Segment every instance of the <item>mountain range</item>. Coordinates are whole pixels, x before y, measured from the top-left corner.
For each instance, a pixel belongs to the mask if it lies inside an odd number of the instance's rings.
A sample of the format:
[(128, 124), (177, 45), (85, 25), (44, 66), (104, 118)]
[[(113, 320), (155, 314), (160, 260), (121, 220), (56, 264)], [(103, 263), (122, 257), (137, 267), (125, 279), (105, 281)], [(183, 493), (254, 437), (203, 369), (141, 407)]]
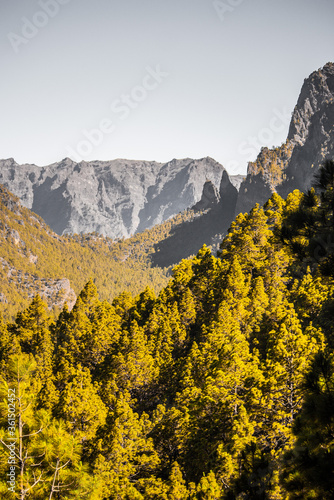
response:
[[(6, 282), (7, 295), (11, 284), (22, 290), (24, 281), (29, 284), (26, 298), (39, 290), (61, 307), (65, 299), (73, 301), (73, 292), (68, 283), (56, 280), (69, 278), (76, 292), (81, 289), (89, 271), (96, 273), (102, 268), (104, 274), (109, 272), (102, 262), (114, 263), (117, 273), (109, 276), (109, 284), (103, 276), (98, 277), (99, 288), (108, 300), (124, 289), (134, 292), (138, 291), (131, 283), (131, 272), (139, 273), (136, 281), (143, 287), (153, 281), (157, 289), (162, 286), (171, 266), (197, 252), (204, 243), (216, 249), (237, 214), (248, 211), (258, 202), (262, 206), (275, 191), (283, 197), (295, 189), (306, 191), (310, 186), (314, 176), (326, 158), (333, 158), (334, 140), (334, 63), (327, 63), (324, 67), (314, 72), (304, 81), (298, 101), (293, 111), (287, 139), (281, 146), (271, 149), (263, 147), (254, 162), (249, 162), (247, 176), (230, 175), (222, 165), (209, 157), (198, 159), (174, 159), (167, 163), (118, 159), (110, 161), (75, 162), (68, 158), (45, 167), (27, 164), (18, 165), (13, 158), (0, 160), (0, 201), (2, 214), (0, 236), (2, 241), (1, 248), (2, 277)], [(79, 268), (82, 264), (74, 262), (62, 270), (61, 262), (69, 251), (75, 252), (80, 261), (86, 257), (93, 264), (82, 268), (82, 272), (73, 272), (73, 266)], [(43, 263), (43, 244), (49, 249), (58, 245), (55, 259), (57, 266), (50, 273)], [(34, 236), (42, 245), (31, 246), (27, 230), (37, 225), (39, 233)], [(0, 302), (9, 303), (6, 294), (2, 291)], [(24, 258), (28, 261), (26, 274), (22, 274)], [(128, 266), (124, 276), (120, 278), (122, 266)], [(45, 290), (46, 282), (38, 283), (44, 277), (50, 279)], [(156, 276), (153, 268), (160, 268)], [(62, 297), (54, 301), (55, 294)], [(145, 270), (143, 276), (140, 266)]]
[[(224, 167), (211, 158), (173, 160), (164, 164), (155, 162), (127, 160), (97, 161), (76, 163), (67, 158), (57, 163), (41, 168), (34, 165), (18, 165), (12, 158), (0, 161), (0, 182), (18, 197), (26, 207), (41, 216), (50, 227), (59, 235), (69, 233), (88, 233), (95, 232), (116, 239), (130, 236), (162, 222), (200, 201), (205, 182), (210, 181), (217, 190), (222, 190), (221, 183)], [(228, 177), (228, 187), (241, 184), (239, 176)]]
[(164, 164), (153, 161), (117, 160), (107, 161), (75, 162), (68, 158), (43, 168), (28, 164), (18, 165), (13, 158), (0, 161), (0, 182), (19, 198), (25, 206), (42, 217), (56, 234), (95, 232), (116, 239), (130, 236), (161, 223), (180, 212), (194, 206), (201, 209), (220, 207), (224, 226), (227, 219), (232, 220), (237, 213), (248, 211), (256, 202), (263, 204), (274, 191), (284, 196), (296, 188), (304, 191), (309, 188), (313, 176), (325, 158), (333, 156), (334, 140), (334, 63), (327, 63), (324, 67), (314, 72), (304, 81), (298, 101), (293, 111), (287, 141), (279, 147), (271, 149), (262, 148), (256, 160), (249, 163), (247, 177), (229, 175), (223, 166), (211, 158), (193, 159), (174, 159)]

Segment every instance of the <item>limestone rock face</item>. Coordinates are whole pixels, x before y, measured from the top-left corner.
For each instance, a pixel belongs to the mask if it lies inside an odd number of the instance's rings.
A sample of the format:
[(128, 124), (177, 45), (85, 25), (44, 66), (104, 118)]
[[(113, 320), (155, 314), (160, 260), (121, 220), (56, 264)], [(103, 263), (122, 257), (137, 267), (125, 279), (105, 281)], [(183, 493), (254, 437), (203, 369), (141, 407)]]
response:
[(309, 78), (305, 79), (301, 91), (298, 101), (293, 112), (288, 135), (288, 139), (292, 141), (297, 145), (303, 146), (309, 138), (312, 126), (316, 120), (314, 118), (317, 113), (321, 112), (321, 115), (328, 113), (323, 113), (332, 107), (327, 105), (334, 105), (334, 64), (330, 62), (320, 69), (312, 73)]
[(287, 142), (280, 147), (272, 149), (262, 148), (255, 162), (249, 162), (248, 167), (248, 171), (246, 179), (241, 183), (237, 200), (235, 214), (247, 212), (258, 202), (262, 206), (281, 183), (282, 183), (286, 167), (292, 154), (293, 146), (291, 143)]
[(237, 174), (235, 175), (230, 175), (229, 178), (233, 186), (239, 191), (241, 184), (245, 179), (246, 176), (245, 175)]
[(209, 157), (197, 160), (190, 159), (174, 160), (164, 164), (152, 161), (119, 160), (86, 162), (76, 163), (68, 158), (43, 168), (32, 165), (19, 165), (12, 159), (0, 160), (0, 183), (20, 198), (24, 205), (42, 217), (57, 234), (96, 232), (114, 238), (128, 237), (132, 234), (160, 223), (172, 216), (196, 204), (201, 198), (203, 187), (207, 179), (218, 191), (224, 167)]
[(76, 301), (76, 295), (70, 285), (70, 281), (66, 278), (62, 278), (60, 279), (44, 279), (40, 280), (39, 287), (39, 293), (42, 299), (46, 301), (49, 307), (57, 307), (60, 311), (63, 307), (66, 302), (70, 311), (72, 309)]
[(257, 203), (263, 204), (275, 191), (284, 197), (295, 188), (304, 191), (310, 188), (314, 175), (318, 170), (325, 159), (334, 157), (334, 63), (327, 63), (324, 67), (312, 73), (309, 78), (305, 79), (297, 104), (293, 112), (287, 140), (282, 146), (274, 149), (263, 148), (255, 161), (249, 163), (247, 177), (240, 187), (236, 208), (236, 214), (248, 211)]

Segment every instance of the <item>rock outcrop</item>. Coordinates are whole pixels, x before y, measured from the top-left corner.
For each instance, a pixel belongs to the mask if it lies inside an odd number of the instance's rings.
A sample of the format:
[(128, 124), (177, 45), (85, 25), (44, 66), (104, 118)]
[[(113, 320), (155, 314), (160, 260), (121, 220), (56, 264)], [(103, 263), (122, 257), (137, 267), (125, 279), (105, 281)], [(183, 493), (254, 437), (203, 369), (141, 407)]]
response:
[(200, 211), (205, 210), (212, 208), (218, 204), (220, 200), (220, 195), (218, 190), (211, 181), (206, 181), (203, 187), (202, 195), (200, 201), (194, 205), (193, 209), (196, 211)]
[[(51, 279), (53, 278), (41, 278), (29, 273), (23, 272), (17, 269), (5, 260), (4, 258), (0, 257), (0, 265), (5, 272), (8, 283), (12, 285), (17, 290), (21, 291), (31, 299), (38, 293), (47, 304), (49, 309), (56, 308), (60, 310), (63, 308), (65, 303), (67, 303), (69, 309), (72, 309), (76, 301), (76, 295), (74, 291), (71, 287), (70, 282), (67, 278)], [(0, 292), (0, 302), (7, 303), (8, 301), (6, 295)]]
[(218, 190), (211, 181), (206, 181), (203, 187), (202, 195), (200, 201), (192, 207), (193, 217), (189, 220), (176, 226), (167, 238), (155, 245), (155, 252), (152, 256), (152, 260), (153, 264), (162, 267), (167, 267), (178, 263), (181, 259), (186, 258), (197, 253), (203, 244), (211, 246), (213, 250), (218, 250), (218, 246), (229, 227), (233, 218), (238, 194), (238, 187), (241, 179), (237, 178), (232, 182), (226, 171), (224, 171), (222, 177)]

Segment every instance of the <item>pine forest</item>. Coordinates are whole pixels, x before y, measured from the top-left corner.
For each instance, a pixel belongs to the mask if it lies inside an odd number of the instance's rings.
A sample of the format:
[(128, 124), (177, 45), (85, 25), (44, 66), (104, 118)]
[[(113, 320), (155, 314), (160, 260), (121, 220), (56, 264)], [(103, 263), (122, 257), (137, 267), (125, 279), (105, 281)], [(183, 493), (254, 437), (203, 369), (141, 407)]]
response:
[[(176, 500), (307, 499), (334, 499), (334, 251), (334, 161), (327, 160), (315, 177), (312, 189), (305, 193), (295, 190), (284, 199), (275, 192), (263, 207), (256, 205), (249, 213), (239, 214), (233, 222), (215, 257), (205, 244), (197, 255), (176, 265), (169, 280), (159, 275), (156, 287), (146, 287), (138, 293), (121, 292), (112, 299), (100, 298), (99, 284), (89, 274), (72, 310), (66, 305), (59, 311), (51, 311), (38, 294), (23, 308), (0, 320), (1, 406), (1, 430), (0, 499)], [(11, 471), (16, 478), (15, 492), (8, 487)], [(8, 429), (12, 429), (12, 441), (8, 440)]]

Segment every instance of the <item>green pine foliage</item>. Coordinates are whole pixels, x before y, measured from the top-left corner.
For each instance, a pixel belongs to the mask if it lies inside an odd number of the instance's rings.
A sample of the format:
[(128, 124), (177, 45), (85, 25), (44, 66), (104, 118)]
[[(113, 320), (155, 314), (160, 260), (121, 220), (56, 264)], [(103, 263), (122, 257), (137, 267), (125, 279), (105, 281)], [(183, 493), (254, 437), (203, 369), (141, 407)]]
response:
[[(65, 306), (56, 317), (38, 295), (9, 322), (0, 319), (1, 412), (0, 429), (0, 488), (1, 498), (37, 499), (142, 500), (160, 500), (333, 499), (334, 353), (334, 282), (330, 264), (334, 252), (328, 243), (320, 252), (314, 250), (321, 236), (333, 237), (332, 164), (326, 164), (324, 176), (310, 193), (293, 192), (285, 201), (275, 193), (263, 208), (257, 206), (248, 214), (240, 214), (233, 222), (216, 258), (205, 245), (195, 257), (180, 262), (174, 269), (170, 280), (158, 294), (148, 285), (133, 297), (127, 290), (107, 301), (92, 278), (82, 289), (72, 310)], [(14, 390), (16, 449), (15, 454), (16, 496), (7, 490), (9, 389)]]

